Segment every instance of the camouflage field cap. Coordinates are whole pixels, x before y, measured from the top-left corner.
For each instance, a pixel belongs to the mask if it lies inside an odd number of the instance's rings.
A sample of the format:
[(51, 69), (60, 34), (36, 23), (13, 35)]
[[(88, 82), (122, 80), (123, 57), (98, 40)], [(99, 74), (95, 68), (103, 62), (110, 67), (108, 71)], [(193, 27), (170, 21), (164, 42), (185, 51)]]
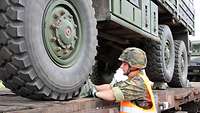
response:
[(123, 61), (129, 63), (130, 66), (132, 67), (141, 68), (145, 68), (147, 63), (147, 60), (146, 55), (144, 51), (138, 48), (132, 47), (125, 49), (122, 53), (119, 58), (120, 61)]

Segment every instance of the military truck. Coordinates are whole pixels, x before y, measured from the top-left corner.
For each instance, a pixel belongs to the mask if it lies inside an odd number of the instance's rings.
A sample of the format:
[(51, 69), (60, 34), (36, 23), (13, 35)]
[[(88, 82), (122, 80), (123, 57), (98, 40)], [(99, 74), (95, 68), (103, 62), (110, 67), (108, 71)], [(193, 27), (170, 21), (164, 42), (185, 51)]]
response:
[(61, 100), (70, 99), (79, 95), (80, 90), (90, 75), (95, 84), (109, 83), (112, 78), (112, 75), (119, 66), (118, 58), (124, 48), (132, 46), (143, 49), (147, 54), (148, 64), (146, 70), (147, 74), (151, 81), (161, 83), (165, 82), (172, 87), (187, 87), (188, 82), (187, 78), (188, 56), (189, 46), (188, 35), (194, 34), (194, 15), (193, 0), (1, 0), (0, 7), (0, 76), (5, 86), (18, 95), (32, 99)]

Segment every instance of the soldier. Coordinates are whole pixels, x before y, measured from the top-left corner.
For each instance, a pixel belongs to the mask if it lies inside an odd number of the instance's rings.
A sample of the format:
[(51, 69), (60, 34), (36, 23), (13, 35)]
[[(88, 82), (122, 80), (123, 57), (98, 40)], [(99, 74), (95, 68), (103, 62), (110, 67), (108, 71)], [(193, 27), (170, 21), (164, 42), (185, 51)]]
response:
[(94, 88), (92, 88), (93, 95), (99, 98), (109, 101), (113, 101), (120, 102), (120, 109), (121, 113), (147, 113), (145, 112), (152, 113), (156, 113), (156, 110), (154, 98), (151, 87), (149, 83), (149, 80), (146, 75), (145, 72), (144, 68), (146, 67), (147, 61), (145, 52), (138, 48), (132, 47), (124, 50), (122, 54), (120, 55), (119, 60), (123, 62), (122, 63), (120, 67), (116, 72), (112, 81), (110, 84), (107, 84), (96, 86), (93, 85)]

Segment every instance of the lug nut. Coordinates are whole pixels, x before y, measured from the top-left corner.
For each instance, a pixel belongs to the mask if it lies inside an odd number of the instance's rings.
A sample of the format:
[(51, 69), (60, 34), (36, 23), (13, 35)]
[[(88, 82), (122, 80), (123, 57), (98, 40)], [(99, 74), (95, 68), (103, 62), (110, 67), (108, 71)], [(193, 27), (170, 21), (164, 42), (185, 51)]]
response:
[(61, 50), (61, 47), (57, 47), (56, 50), (58, 52), (62, 51)]
[(66, 13), (63, 11), (64, 10), (60, 11), (60, 15), (62, 16)]
[(66, 54), (69, 52), (66, 48), (63, 53)]
[(66, 47), (68, 46), (64, 45), (61, 47), (65, 50), (68, 48)]
[(55, 42), (57, 39), (58, 38), (54, 37), (50, 40), (53, 42)]
[(76, 36), (74, 36), (74, 39), (77, 40), (79, 38)]
[(52, 16), (56, 19), (58, 19), (59, 16), (56, 14), (55, 14)]
[(71, 50), (72, 48), (72, 46), (71, 45), (67, 45), (67, 48)]
[(77, 28), (77, 26), (78, 25), (74, 24), (74, 27)]
[(52, 23), (51, 28), (57, 29), (59, 27), (55, 24), (53, 24)]
[(72, 15), (68, 15), (68, 16), (71, 20), (73, 17)]

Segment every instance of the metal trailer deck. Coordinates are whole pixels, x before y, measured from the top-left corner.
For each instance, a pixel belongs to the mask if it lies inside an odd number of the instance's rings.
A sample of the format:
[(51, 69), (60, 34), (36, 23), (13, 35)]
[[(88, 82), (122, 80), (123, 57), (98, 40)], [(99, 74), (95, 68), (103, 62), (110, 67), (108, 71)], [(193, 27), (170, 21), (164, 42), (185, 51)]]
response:
[[(162, 111), (164, 113), (174, 113), (174, 111), (176, 111), (182, 113), (195, 113), (200, 112), (200, 106), (199, 102), (200, 96), (200, 83), (192, 83), (193, 88), (170, 88), (166, 90), (157, 90), (156, 93), (158, 97), (158, 102), (160, 111)], [(185, 112), (182, 112), (183, 111)]]
[(8, 91), (1, 91), (0, 94), (0, 113), (118, 113), (117, 105), (115, 105), (112, 103), (103, 101), (103, 100), (92, 98), (88, 98), (78, 99), (67, 101), (36, 101), (17, 96), (15, 94)]
[[(78, 99), (67, 101), (36, 101), (24, 98), (16, 95), (7, 90), (3, 91), (0, 91), (0, 113), (118, 113), (118, 104), (112, 102), (108, 102), (98, 99), (92, 98), (88, 98)], [(194, 113), (192, 112), (188, 112), (184, 110), (188, 110), (195, 109), (195, 113), (200, 108), (198, 105), (200, 97), (200, 83), (193, 83), (191, 84), (195, 87), (191, 88), (170, 88), (166, 90), (155, 90), (155, 96), (159, 98), (157, 98), (160, 111), (160, 112), (165, 113)]]

